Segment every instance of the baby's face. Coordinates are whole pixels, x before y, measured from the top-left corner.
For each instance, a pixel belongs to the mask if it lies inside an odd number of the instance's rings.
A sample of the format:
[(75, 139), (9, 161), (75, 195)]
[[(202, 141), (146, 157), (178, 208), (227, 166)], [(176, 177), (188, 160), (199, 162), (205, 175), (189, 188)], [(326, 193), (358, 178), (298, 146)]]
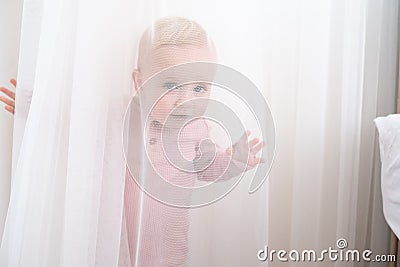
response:
[[(168, 72), (167, 76), (162, 73), (157, 75), (151, 79), (156, 79), (156, 85), (148, 88), (145, 85), (144, 90), (151, 90), (154, 92), (145, 92), (155, 94), (158, 99), (153, 108), (150, 114), (151, 120), (156, 120), (163, 124), (166, 118), (170, 115), (172, 119), (184, 119), (194, 115), (199, 116), (203, 114), (206, 108), (207, 101), (196, 101), (196, 99), (209, 99), (211, 85), (200, 81), (211, 79), (205, 76), (213, 75), (213, 73), (204, 74), (200, 72), (198, 77), (192, 73), (190, 75), (190, 83), (184, 83), (182, 86), (182, 81), (187, 80), (188, 77), (184, 77), (185, 73), (174, 73)], [(215, 52), (209, 48), (201, 48), (188, 45), (179, 46), (170, 45), (163, 46), (153, 51), (147, 59), (145, 64), (141, 67), (140, 72), (141, 80), (145, 81), (155, 74), (167, 68), (177, 65), (185, 63), (202, 61), (211, 62), (216, 62), (216, 57)], [(185, 101), (187, 103), (182, 105)]]

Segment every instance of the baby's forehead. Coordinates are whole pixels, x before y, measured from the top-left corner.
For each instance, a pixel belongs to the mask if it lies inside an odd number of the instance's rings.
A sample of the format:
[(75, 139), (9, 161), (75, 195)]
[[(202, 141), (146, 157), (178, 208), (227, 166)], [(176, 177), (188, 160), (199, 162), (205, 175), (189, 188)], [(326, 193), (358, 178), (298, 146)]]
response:
[(161, 60), (164, 58), (187, 58), (187, 62), (197, 61), (196, 59), (208, 59), (215, 58), (216, 54), (214, 47), (208, 46), (202, 46), (190, 44), (183, 44), (179, 45), (166, 45), (152, 46), (145, 50), (148, 54), (145, 56), (151, 57), (156, 59), (154, 60)]
[(216, 62), (216, 57), (213, 52), (206, 48), (196, 48), (185, 46), (175, 46), (173, 47), (163, 47), (149, 53), (147, 57), (142, 60), (140, 67), (142, 73), (147, 77), (154, 75), (161, 75), (160, 78), (174, 78), (180, 81), (182, 80), (195, 79), (207, 81), (215, 74), (211, 68), (204, 69), (200, 63), (205, 62)]
[[(172, 81), (178, 84), (186, 84), (196, 82), (209, 83), (213, 82), (215, 74), (216, 69), (211, 67), (205, 68), (204, 62), (187, 62), (189, 63), (184, 63), (166, 68), (161, 71), (153, 77), (161, 81)], [(210, 66), (209, 64), (206, 66)]]

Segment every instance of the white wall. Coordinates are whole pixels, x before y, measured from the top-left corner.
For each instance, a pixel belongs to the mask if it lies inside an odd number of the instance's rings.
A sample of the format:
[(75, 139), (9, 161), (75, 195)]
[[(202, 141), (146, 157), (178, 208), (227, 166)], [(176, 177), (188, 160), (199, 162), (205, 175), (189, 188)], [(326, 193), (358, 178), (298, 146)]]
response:
[[(1, 0), (0, 5), (0, 85), (10, 87), (9, 80), (10, 77), (16, 77), (17, 73), (18, 57), (21, 15), (22, 11), (22, 0)], [(1, 106), (0, 115), (0, 238), (2, 235), (8, 203), (10, 191), (11, 165), (12, 140), (13, 124), (13, 116), (4, 110), (3, 106)]]

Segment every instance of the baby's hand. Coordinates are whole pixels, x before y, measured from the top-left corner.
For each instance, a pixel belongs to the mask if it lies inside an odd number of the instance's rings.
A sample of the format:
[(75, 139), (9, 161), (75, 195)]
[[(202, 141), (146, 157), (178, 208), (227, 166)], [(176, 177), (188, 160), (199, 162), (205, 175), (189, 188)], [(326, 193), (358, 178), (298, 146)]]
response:
[[(4, 93), (7, 97), (3, 96), (0, 96), (0, 101), (6, 104), (4, 108), (9, 112), (13, 114), (14, 114), (15, 106), (15, 93), (7, 88), (2, 86), (1, 88), (0, 86), (0, 91)], [(16, 88), (17, 82), (15, 79), (10, 79), (10, 83), (12, 84), (14, 88)]]
[[(254, 168), (258, 164), (266, 161), (262, 158), (255, 155), (265, 146), (265, 142), (261, 141), (257, 138), (255, 138), (248, 142), (248, 138), (251, 133), (248, 129), (244, 135), (240, 138), (238, 142), (233, 145), (233, 149), (232, 147), (227, 148), (226, 153), (232, 154), (232, 158), (240, 162), (245, 163), (247, 162), (246, 170)], [(248, 159), (246, 158), (248, 153)]]

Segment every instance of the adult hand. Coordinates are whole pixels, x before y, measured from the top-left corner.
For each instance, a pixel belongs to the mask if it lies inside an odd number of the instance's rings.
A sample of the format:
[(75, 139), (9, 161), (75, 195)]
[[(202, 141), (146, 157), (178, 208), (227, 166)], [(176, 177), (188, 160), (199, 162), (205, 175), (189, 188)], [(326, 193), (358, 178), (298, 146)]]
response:
[[(5, 103), (5, 110), (6, 110), (11, 113), (14, 114), (15, 108), (15, 93), (11, 90), (3, 86), (1, 86), (0, 89), (0, 91), (4, 93), (6, 95), (0, 96), (0, 101), (4, 103)], [(13, 86), (15, 90), (17, 83), (17, 82), (14, 78), (10, 79), (10, 82)]]

